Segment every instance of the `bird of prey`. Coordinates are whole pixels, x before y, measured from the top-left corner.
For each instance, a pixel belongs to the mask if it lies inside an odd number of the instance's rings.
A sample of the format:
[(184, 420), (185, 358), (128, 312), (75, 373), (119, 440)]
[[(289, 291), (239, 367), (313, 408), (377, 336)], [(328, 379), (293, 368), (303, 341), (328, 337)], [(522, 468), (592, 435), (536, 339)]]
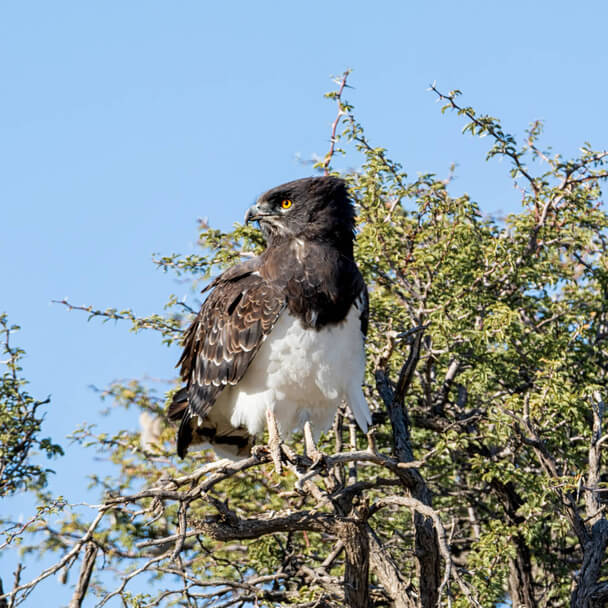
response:
[(366, 433), (371, 417), (362, 389), (365, 363), (364, 342), (368, 320), (368, 299), (366, 286), (353, 258), (354, 222), (355, 213), (345, 182), (336, 176), (302, 178), (274, 188), (263, 194), (247, 212), (245, 222), (257, 221), (268, 246), (261, 255), (233, 266), (215, 279), (207, 288), (210, 292), (184, 338), (184, 351), (178, 364), (185, 386), (175, 394), (168, 411), (169, 418), (181, 421), (177, 435), (177, 454), (183, 458), (192, 444), (210, 444), (218, 456), (236, 459), (248, 456), (255, 440), (263, 432), (267, 419), (282, 436), (307, 426), (315, 441), (330, 426), (341, 401), (347, 402), (360, 428)]

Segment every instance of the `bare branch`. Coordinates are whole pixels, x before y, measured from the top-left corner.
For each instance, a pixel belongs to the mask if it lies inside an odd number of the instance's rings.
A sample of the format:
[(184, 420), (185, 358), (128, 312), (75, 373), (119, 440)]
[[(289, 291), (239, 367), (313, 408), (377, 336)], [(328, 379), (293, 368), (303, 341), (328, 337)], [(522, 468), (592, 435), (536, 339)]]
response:
[(337, 129), (341, 119), (345, 112), (342, 101), (342, 96), (344, 89), (347, 85), (347, 80), (351, 70), (346, 70), (338, 83), (339, 86), (337, 91), (333, 96), (336, 101), (338, 107), (338, 111), (335, 119), (332, 123), (330, 141), (330, 147), (321, 164), (324, 171), (324, 175), (329, 175), (330, 168), (330, 164), (334, 154), (337, 141)]
[(374, 512), (386, 505), (399, 505), (408, 507), (426, 517), (431, 519), (436, 530), (440, 551), (445, 564), (445, 573), (439, 591), (444, 588), (450, 577), (454, 577), (470, 604), (478, 608), (482, 608), (481, 605), (473, 595), (472, 591), (462, 578), (454, 566), (447, 540), (447, 535), (445, 529), (437, 512), (417, 499), (409, 497), (404, 497), (391, 496), (382, 498), (375, 502), (372, 508)]
[(83, 559), (80, 573), (73, 596), (70, 602), (69, 608), (81, 608), (83, 602), (85, 598), (92, 573), (94, 569), (95, 561), (97, 555), (98, 549), (97, 545), (93, 542), (89, 542), (86, 546)]

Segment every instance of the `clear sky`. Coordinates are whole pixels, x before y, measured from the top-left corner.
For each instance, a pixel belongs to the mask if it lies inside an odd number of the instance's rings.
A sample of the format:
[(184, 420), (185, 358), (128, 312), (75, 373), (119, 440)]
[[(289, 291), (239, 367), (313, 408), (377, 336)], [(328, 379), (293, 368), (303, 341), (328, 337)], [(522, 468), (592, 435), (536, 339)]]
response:
[[(602, 1), (421, 2), (399, 1), (216, 2), (139, 0), (95, 2), (27, 1), (0, 3), (0, 309), (24, 329), (13, 339), (29, 353), (23, 364), (34, 396), (52, 396), (44, 431), (68, 448), (66, 458), (53, 463), (57, 473), (49, 488), (77, 502), (96, 461), (68, 445), (64, 437), (83, 421), (136, 428), (137, 414), (99, 417), (100, 404), (90, 385), (102, 387), (114, 379), (135, 377), (172, 378), (179, 349), (167, 349), (152, 335), (128, 333), (126, 325), (86, 323), (86, 317), (49, 302), (67, 296), (73, 303), (134, 308), (140, 315), (159, 311), (170, 293), (186, 290), (151, 264), (151, 253), (192, 252), (196, 238), (196, 219), (203, 216), (222, 229), (241, 219), (256, 195), (276, 184), (311, 173), (298, 159), (326, 153), (335, 107), (322, 96), (333, 87), (331, 76), (353, 67), (348, 96), (373, 143), (383, 146), (412, 173), (433, 171), (444, 175), (453, 161), (458, 163), (454, 192), (468, 192), (487, 211), (517, 211), (518, 200), (504, 164), (483, 162), (488, 142), (461, 135), (462, 120), (442, 114), (427, 86), (435, 80), (440, 90), (462, 89), (464, 102), (501, 119), (506, 129), (518, 135), (537, 117), (546, 121), (544, 141), (568, 156), (587, 140), (600, 149), (608, 148), (607, 4)], [(66, 595), (53, 580), (47, 588), (47, 605), (60, 605)], [(29, 504), (17, 498), (0, 505), (26, 517)], [(15, 562), (0, 558), (0, 577), (8, 583)], [(35, 563), (24, 574), (28, 579), (39, 569)]]

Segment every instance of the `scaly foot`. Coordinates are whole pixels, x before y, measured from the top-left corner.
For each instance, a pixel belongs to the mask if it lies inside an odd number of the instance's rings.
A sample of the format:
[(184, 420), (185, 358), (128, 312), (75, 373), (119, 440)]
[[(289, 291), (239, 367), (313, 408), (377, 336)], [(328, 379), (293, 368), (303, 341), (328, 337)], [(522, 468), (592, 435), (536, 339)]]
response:
[(317, 448), (313, 438), (310, 422), (307, 421), (304, 425), (304, 437), (306, 454), (312, 462), (310, 469), (319, 469), (324, 463), (324, 456)]

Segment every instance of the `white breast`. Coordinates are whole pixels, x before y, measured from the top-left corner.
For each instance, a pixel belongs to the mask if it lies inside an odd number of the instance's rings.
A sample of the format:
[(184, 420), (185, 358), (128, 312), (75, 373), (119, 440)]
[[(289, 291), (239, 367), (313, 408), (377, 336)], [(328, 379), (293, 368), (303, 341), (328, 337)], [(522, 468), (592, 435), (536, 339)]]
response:
[(301, 428), (306, 421), (310, 421), (316, 439), (330, 426), (340, 402), (344, 400), (348, 403), (360, 427), (365, 431), (372, 420), (362, 390), (365, 365), (364, 341), (360, 328), (360, 307), (354, 304), (343, 323), (318, 330), (304, 328), (299, 319), (284, 311), (237, 386), (224, 388), (213, 409), (227, 417), (233, 426), (245, 426), (251, 434), (261, 434), (265, 425), (267, 408), (273, 410), (282, 433), (287, 434)]

